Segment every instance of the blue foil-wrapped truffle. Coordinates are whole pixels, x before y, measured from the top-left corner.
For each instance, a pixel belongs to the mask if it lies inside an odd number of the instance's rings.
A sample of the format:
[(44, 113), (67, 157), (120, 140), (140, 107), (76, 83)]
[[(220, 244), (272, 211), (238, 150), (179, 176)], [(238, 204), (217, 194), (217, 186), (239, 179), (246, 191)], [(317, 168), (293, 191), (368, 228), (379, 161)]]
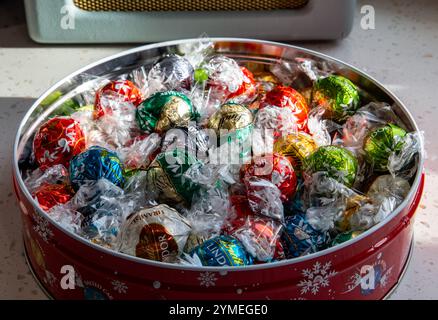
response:
[(222, 235), (210, 239), (197, 246), (191, 253), (192, 256), (197, 255), (204, 266), (240, 266), (249, 265), (253, 263), (251, 256), (245, 250), (241, 242), (230, 236)]
[(122, 163), (116, 154), (104, 148), (98, 146), (94, 146), (75, 156), (71, 161), (69, 171), (70, 169), (70, 180), (72, 185), (75, 190), (79, 189), (81, 185), (91, 181), (96, 181), (102, 178), (105, 178), (114, 184), (119, 187), (123, 187), (124, 181)]
[(283, 246), (287, 258), (294, 258), (318, 251), (326, 247), (330, 239), (328, 232), (322, 232), (314, 229), (308, 222), (303, 214), (295, 214), (297, 215), (285, 217), (284, 231), (282, 237)]

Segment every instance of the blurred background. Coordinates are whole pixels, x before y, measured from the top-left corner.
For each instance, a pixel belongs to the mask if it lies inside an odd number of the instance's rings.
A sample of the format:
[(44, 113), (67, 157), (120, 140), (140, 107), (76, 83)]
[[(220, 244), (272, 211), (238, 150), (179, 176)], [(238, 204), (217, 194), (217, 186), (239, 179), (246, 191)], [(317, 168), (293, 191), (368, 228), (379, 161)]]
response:
[[(427, 153), (426, 168), (426, 189), (416, 217), (414, 253), (406, 274), (392, 298), (399, 299), (438, 299), (438, 194), (434, 188), (438, 183), (438, 127), (435, 123), (438, 119), (438, 108), (434, 94), (438, 80), (438, 1), (430, 0), (357, 0), (320, 0), (296, 1), (276, 0), (260, 2), (274, 6), (276, 10), (251, 11), (236, 11), (234, 6), (242, 1), (209, 1), (218, 7), (209, 7), (207, 11), (160, 12), (138, 11), (110, 11), (116, 9), (128, 10), (117, 1), (35, 0), (0, 0), (0, 298), (45, 299), (44, 295), (33, 279), (25, 263), (21, 239), (21, 223), (11, 184), (12, 144), (18, 124), (33, 101), (54, 83), (81, 67), (110, 55), (147, 42), (202, 36), (237, 36), (283, 41), (325, 53), (360, 68), (381, 82), (401, 99), (413, 114), (424, 133)], [(159, 6), (164, 1), (148, 1)], [(245, 1), (256, 6), (258, 1)], [(224, 6), (229, 6), (226, 13), (222, 12)]]

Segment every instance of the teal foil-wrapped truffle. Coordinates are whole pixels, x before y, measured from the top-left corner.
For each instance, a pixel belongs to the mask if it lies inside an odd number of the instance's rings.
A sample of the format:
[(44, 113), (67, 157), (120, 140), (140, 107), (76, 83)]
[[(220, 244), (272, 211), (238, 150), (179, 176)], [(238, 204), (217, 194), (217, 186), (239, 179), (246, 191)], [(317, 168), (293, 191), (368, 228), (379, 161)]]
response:
[(310, 155), (304, 159), (304, 169), (311, 174), (317, 172), (327, 172), (328, 176), (349, 187), (351, 187), (354, 183), (358, 169), (358, 162), (355, 156), (347, 149), (337, 146), (330, 145), (320, 147)]
[(360, 99), (358, 89), (350, 80), (342, 76), (336, 75), (332, 75), (321, 79), (320, 79), (315, 82), (312, 93), (312, 103), (314, 107), (323, 107), (334, 120), (341, 121), (354, 114), (359, 107)]
[(123, 169), (121, 161), (115, 153), (98, 146), (94, 146), (77, 155), (71, 160), (69, 170), (71, 184), (76, 191), (84, 184), (91, 181), (96, 181), (102, 178), (105, 178), (114, 184), (119, 187), (123, 187), (124, 182)]
[(388, 160), (391, 154), (391, 153), (399, 151), (402, 149), (406, 132), (405, 130), (393, 124), (388, 124), (384, 126), (374, 129), (364, 140), (364, 149), (366, 161), (372, 166), (374, 171), (381, 172), (388, 171)]
[(187, 127), (190, 121), (196, 118), (194, 108), (189, 98), (185, 95), (176, 91), (166, 91), (164, 92), (157, 92), (144, 101), (137, 107), (136, 114), (136, 120), (138, 125), (141, 130), (149, 132), (156, 132), (161, 133), (175, 127)]
[(242, 243), (238, 240), (230, 236), (223, 235), (207, 240), (195, 248), (191, 253), (192, 256), (197, 255), (204, 266), (240, 266), (249, 265), (253, 263), (251, 256), (246, 251)]

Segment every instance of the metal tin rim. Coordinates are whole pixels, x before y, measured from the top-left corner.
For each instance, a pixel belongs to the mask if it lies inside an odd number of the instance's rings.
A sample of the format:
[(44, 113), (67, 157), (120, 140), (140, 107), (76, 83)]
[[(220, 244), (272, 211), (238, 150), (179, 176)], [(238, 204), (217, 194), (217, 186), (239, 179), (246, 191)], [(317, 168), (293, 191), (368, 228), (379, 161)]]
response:
[[(101, 252), (138, 263), (162, 268), (192, 271), (208, 271), (217, 272), (222, 271), (233, 272), (237, 272), (266, 269), (290, 265), (317, 258), (336, 252), (361, 240), (383, 227), (403, 210), (409, 203), (416, 193), (421, 179), (424, 162), (423, 149), (424, 151), (424, 144), (423, 139), (420, 140), (421, 150), (418, 161), (418, 169), (413, 183), (407, 196), (401, 204), (387, 217), (385, 221), (379, 223), (361, 234), (357, 237), (344, 243), (338, 245), (318, 252), (297, 258), (264, 264), (238, 267), (189, 266), (149, 260), (136, 257), (97, 245), (71, 232), (52, 220), (50, 216), (40, 208), (36, 201), (32, 197), (25, 185), (20, 173), (18, 165), (18, 155), (17, 153), (22, 129), (32, 113), (39, 105), (43, 99), (47, 96), (57, 87), (69, 79), (93, 67), (117, 58), (141, 51), (199, 41), (199, 39), (185, 39), (169, 41), (146, 45), (127, 50), (110, 56), (88, 65), (67, 76), (56, 83), (42, 94), (34, 103), (22, 120), (17, 131), (14, 143), (13, 158), (13, 172), (22, 192), (37, 212), (49, 221), (55, 227), (62, 232), (76, 240)], [(209, 38), (208, 40), (215, 42), (230, 42), (263, 44), (298, 50), (327, 60), (335, 62), (350, 69), (371, 81), (390, 97), (400, 106), (413, 125), (415, 131), (419, 132), (419, 129), (412, 115), (406, 107), (392, 92), (387, 89), (377, 80), (353, 66), (342, 61), (324, 54), (308, 49), (292, 45), (269, 41), (241, 38)]]

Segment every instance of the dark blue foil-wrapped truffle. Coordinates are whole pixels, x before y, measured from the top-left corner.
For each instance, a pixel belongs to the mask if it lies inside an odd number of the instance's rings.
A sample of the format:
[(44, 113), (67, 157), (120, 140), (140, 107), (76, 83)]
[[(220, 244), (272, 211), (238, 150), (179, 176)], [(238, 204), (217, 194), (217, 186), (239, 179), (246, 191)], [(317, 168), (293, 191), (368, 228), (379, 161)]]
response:
[(91, 181), (96, 181), (102, 178), (105, 178), (114, 184), (119, 187), (123, 187), (124, 181), (122, 163), (116, 154), (104, 148), (98, 146), (94, 146), (75, 156), (71, 161), (69, 171), (70, 169), (70, 177), (71, 183), (74, 189), (77, 190), (84, 184)]
[(294, 258), (315, 252), (324, 249), (327, 245), (330, 239), (328, 232), (323, 232), (316, 230), (308, 223), (303, 214), (295, 214), (297, 215), (285, 217), (285, 223), (282, 236), (283, 247), (287, 258)]
[(232, 237), (224, 235), (215, 237), (204, 242), (195, 248), (191, 253), (192, 256), (197, 255), (204, 266), (240, 266), (249, 265), (253, 263), (251, 256), (246, 251), (244, 247), (240, 241)]

